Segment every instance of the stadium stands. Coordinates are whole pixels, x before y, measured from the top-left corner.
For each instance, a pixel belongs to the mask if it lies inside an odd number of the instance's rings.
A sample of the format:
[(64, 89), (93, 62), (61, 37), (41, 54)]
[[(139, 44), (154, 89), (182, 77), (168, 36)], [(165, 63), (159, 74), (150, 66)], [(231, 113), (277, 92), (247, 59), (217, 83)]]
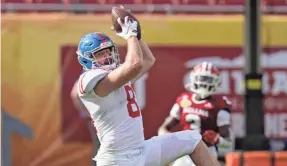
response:
[[(119, 4), (132, 6), (134, 12), (142, 12), (165, 13), (187, 13), (185, 12), (192, 13), (204, 12), (219, 13), (238, 13), (243, 11), (244, 0), (1, 0), (2, 5), (0, 10), (3, 12), (18, 12), (43, 11), (47, 12), (54, 11), (62, 11), (63, 7), (67, 11), (74, 12), (72, 11), (83, 12), (100, 12), (100, 13), (109, 11), (110, 7), (113, 5), (119, 5)], [(284, 9), (286, 15), (287, 11), (287, 0), (263, 0), (263, 6), (268, 6), (270, 11), (274, 12), (274, 7), (276, 8), (275, 13), (277, 11), (282, 12), (282, 6)], [(74, 7), (67, 8), (68, 5), (72, 5)]]
[[(26, 0), (1, 0), (1, 3), (61, 3), (65, 2), (70, 1), (70, 3), (89, 4), (173, 4), (180, 5), (184, 4), (201, 5), (209, 5), (213, 4), (228, 5), (242, 5), (244, 4), (244, 0), (75, 0)], [(270, 5), (287, 5), (287, 0), (265, 0), (264, 3)]]

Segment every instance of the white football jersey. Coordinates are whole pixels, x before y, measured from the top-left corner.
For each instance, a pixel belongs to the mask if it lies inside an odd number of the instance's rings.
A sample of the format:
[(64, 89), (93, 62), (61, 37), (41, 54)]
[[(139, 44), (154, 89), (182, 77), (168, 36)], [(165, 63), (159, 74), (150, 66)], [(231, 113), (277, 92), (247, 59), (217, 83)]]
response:
[(110, 72), (103, 69), (96, 68), (88, 71), (82, 74), (78, 82), (78, 92), (79, 96), (83, 103), (86, 107), (89, 112), (92, 119), (98, 135), (101, 145), (98, 155), (108, 152), (114, 153), (117, 152), (123, 152), (123, 151), (142, 147), (144, 142), (144, 138), (143, 125), (142, 119), (141, 112), (137, 104), (136, 99), (135, 92), (129, 83), (118, 89), (112, 92), (106, 97), (100, 97), (95, 94), (93, 89), (96, 84), (105, 76)]

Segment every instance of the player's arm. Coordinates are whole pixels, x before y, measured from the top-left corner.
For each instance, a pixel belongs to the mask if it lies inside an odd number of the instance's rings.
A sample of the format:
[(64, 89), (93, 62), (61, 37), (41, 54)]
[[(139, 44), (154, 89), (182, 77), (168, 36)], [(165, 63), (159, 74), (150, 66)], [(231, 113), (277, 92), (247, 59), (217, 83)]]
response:
[(75, 107), (77, 111), (79, 111), (81, 118), (85, 118), (88, 117), (86, 108), (82, 102), (81, 101), (78, 95), (78, 82), (77, 80), (74, 84), (74, 85), (71, 91), (70, 95), (72, 102)]
[(233, 151), (234, 145), (234, 139), (231, 128), (231, 113), (232, 104), (229, 99), (225, 96), (223, 96), (222, 99), (222, 109), (218, 112), (217, 119), (217, 123), (219, 135), (220, 135), (219, 140), (217, 145), (219, 151), (222, 151), (222, 153), (230, 152)]
[[(83, 118), (89, 121), (88, 122), (89, 127), (95, 128), (94, 127), (91, 123), (90, 120), (90, 115), (89, 117), (88, 112), (86, 108), (80, 99), (80, 97), (78, 95), (78, 82), (77, 80), (74, 84), (74, 85), (71, 91), (70, 96), (72, 100), (72, 102), (74, 105), (77, 111), (79, 111), (81, 118)], [(95, 148), (96, 152), (99, 150), (100, 144), (99, 140), (95, 132), (94, 134), (93, 134), (95, 138), (92, 138), (95, 144), (96, 150)]]
[[(143, 60), (142, 69), (140, 73), (133, 79), (130, 81), (133, 83), (136, 81), (143, 75), (152, 67), (155, 62), (155, 58), (152, 53), (150, 49), (147, 44), (142, 40), (144, 39), (139, 39), (139, 43), (143, 54)], [(120, 6), (120, 8), (124, 9), (124, 6)], [(113, 26), (112, 29), (113, 30), (114, 30)], [(127, 11), (131, 12), (130, 10)]]
[(223, 109), (219, 111), (217, 117), (217, 122), (219, 137), (217, 146), (221, 148), (221, 149), (225, 149), (224, 151), (228, 152), (233, 150), (233, 138), (232, 136), (230, 123), (231, 121), (231, 116), (229, 111), (225, 109)]
[(171, 132), (171, 131), (175, 126), (179, 124), (180, 120), (180, 108), (178, 104), (176, 104), (178, 103), (174, 104), (170, 112), (170, 114), (165, 120), (163, 124), (159, 127), (158, 131), (158, 135), (160, 135)]
[(133, 83), (134, 82), (138, 79), (144, 74), (149, 71), (150, 68), (154, 65), (155, 61), (155, 56), (154, 58), (153, 54), (148, 46), (143, 40), (142, 38), (140, 41), (139, 39), (139, 44), (141, 48), (143, 55), (143, 61), (142, 68), (139, 74), (134, 79), (133, 78), (131, 82)]
[(218, 127), (218, 131), (221, 137), (228, 139), (229, 139), (231, 134), (230, 133), (230, 126), (231, 118), (230, 111), (226, 109), (222, 109), (218, 112), (217, 116), (217, 120), (216, 122)]
[(204, 141), (211, 144), (212, 145), (222, 146), (226, 147), (231, 148), (233, 144), (232, 145), (232, 140), (230, 128), (230, 113), (226, 110), (223, 109), (219, 111), (217, 115), (217, 121), (218, 133), (212, 130), (207, 130), (203, 133), (203, 137)]
[(117, 68), (108, 73), (108, 74), (95, 85), (94, 90), (95, 94), (100, 97), (104, 97), (108, 95), (113, 91), (121, 87), (130, 81), (138, 76), (142, 70), (143, 66), (143, 56), (139, 42), (136, 36), (137, 36), (137, 22), (130, 22), (126, 16), (125, 20), (125, 24), (121, 23), (120, 18), (118, 21), (122, 28), (122, 32), (117, 34), (127, 40), (127, 53), (126, 58), (124, 63)]
[(127, 55), (124, 63), (114, 70), (112, 71), (108, 74), (101, 80), (98, 83), (94, 88), (95, 93), (100, 97), (102, 97), (106, 96), (116, 89), (120, 88), (131, 80), (135, 78), (139, 74), (143, 67), (143, 59), (141, 49), (139, 45), (138, 38), (137, 40), (136, 36), (131, 36), (131, 37), (127, 39), (128, 49)]

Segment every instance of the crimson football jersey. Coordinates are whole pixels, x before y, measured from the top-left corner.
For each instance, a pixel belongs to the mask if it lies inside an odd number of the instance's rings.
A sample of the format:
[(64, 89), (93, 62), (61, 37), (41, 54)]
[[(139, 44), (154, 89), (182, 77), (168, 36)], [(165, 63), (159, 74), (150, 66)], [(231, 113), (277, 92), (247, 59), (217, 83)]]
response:
[(187, 93), (183, 93), (177, 98), (176, 103), (171, 110), (170, 115), (175, 118), (179, 120), (184, 130), (197, 130), (201, 133), (202, 133), (207, 130), (212, 130), (216, 132), (218, 132), (218, 121), (217, 117), (218, 113), (222, 110), (230, 112), (231, 108), (231, 102), (224, 96), (225, 97), (217, 96), (212, 96), (208, 99), (199, 101), (195, 99), (195, 95), (194, 93), (186, 92)]

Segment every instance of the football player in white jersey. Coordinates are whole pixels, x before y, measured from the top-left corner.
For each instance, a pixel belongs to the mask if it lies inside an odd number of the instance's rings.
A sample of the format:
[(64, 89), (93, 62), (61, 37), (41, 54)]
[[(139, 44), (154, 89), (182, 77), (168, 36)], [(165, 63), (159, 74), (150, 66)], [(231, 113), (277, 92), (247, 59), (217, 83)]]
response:
[(79, 77), (78, 92), (80, 98), (90, 114), (97, 132), (101, 145), (96, 158), (98, 166), (158, 166), (165, 165), (184, 155), (190, 155), (193, 161), (199, 166), (213, 166), (218, 164), (208, 151), (207, 147), (201, 140), (200, 132), (188, 130), (154, 137), (148, 140), (144, 140), (143, 124), (141, 112), (137, 103), (136, 96), (131, 84), (150, 69), (154, 63), (155, 59), (150, 50), (143, 40), (137, 38), (137, 22), (126, 17), (123, 24), (119, 18), (118, 22), (122, 27), (122, 32), (116, 34), (126, 40), (127, 44), (127, 54), (124, 62), (120, 64), (118, 51), (116, 46), (109, 37), (102, 33), (90, 33), (81, 38), (79, 43), (77, 52), (79, 62), (87, 71)]

